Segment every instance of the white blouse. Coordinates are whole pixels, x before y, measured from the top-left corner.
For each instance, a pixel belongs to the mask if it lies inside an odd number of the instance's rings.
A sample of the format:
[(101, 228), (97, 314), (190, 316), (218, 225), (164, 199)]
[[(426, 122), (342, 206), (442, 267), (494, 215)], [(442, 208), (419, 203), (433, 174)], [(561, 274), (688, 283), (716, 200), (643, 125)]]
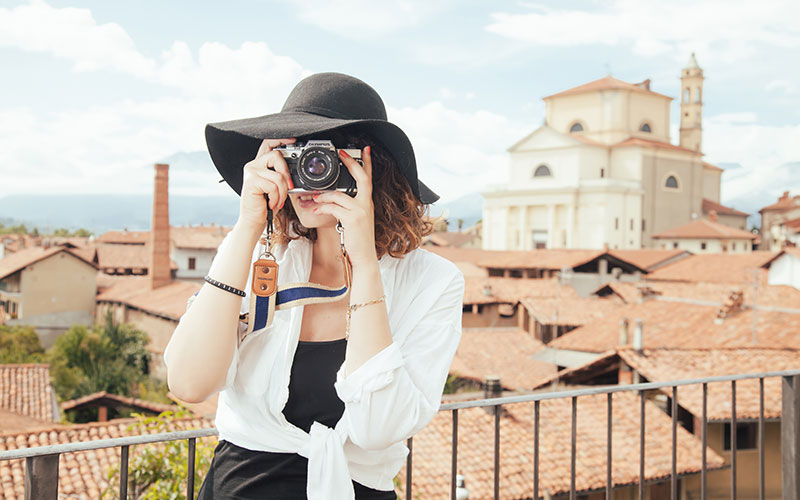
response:
[[(460, 339), (464, 282), (463, 273), (451, 262), (420, 247), (400, 258), (384, 255), (379, 262), (393, 343), (375, 355), (345, 378), (343, 364), (337, 374), (335, 389), (346, 409), (334, 429), (315, 421), (308, 433), (288, 422), (282, 412), (287, 401), (291, 366), (299, 338), (304, 305), (275, 311), (272, 325), (253, 332), (238, 342), (219, 400), (215, 423), (220, 439), (251, 450), (299, 454), (308, 459), (307, 495), (310, 500), (354, 500), (351, 479), (375, 489), (392, 491), (394, 478), (401, 468), (408, 452), (404, 441), (427, 425), (438, 411), (445, 382)], [(279, 284), (309, 280), (312, 260), (312, 243), (303, 237), (276, 248), (273, 252), (279, 264)], [(248, 311), (252, 266), (251, 270), (240, 312)], [(251, 261), (257, 260), (259, 252), (257, 244)], [(227, 235), (220, 248), (230, 240)]]

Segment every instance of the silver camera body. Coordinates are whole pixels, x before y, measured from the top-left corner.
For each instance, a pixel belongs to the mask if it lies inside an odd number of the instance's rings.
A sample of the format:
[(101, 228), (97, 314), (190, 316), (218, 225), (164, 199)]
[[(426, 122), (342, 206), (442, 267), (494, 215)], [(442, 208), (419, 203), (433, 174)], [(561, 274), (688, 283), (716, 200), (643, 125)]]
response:
[[(273, 150), (280, 151), (288, 166), (291, 178), (295, 187), (294, 191), (300, 190), (306, 191), (341, 190), (353, 195), (356, 191), (356, 182), (350, 174), (348, 168), (339, 160), (338, 151), (331, 140), (310, 140), (277, 147)], [(348, 154), (362, 165), (361, 150), (357, 148), (341, 148)]]

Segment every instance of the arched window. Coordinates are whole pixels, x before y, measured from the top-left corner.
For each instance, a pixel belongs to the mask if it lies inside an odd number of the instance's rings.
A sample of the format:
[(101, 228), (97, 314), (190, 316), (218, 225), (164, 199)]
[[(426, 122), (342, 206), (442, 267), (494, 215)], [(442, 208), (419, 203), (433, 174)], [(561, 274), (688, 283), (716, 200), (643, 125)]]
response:
[(552, 175), (550, 170), (548, 166), (547, 166), (543, 164), (536, 167), (536, 168), (534, 172), (534, 177), (541, 177), (550, 176)]
[(644, 122), (640, 127), (640, 131), (648, 133), (650, 133), (652, 132), (651, 127), (649, 124), (650, 123)]
[(689, 101), (690, 103), (690, 89), (687, 87), (684, 91), (684, 101), (688, 103)]
[(671, 175), (666, 179), (665, 187), (670, 188), (678, 188), (678, 182), (675, 176)]
[(576, 122), (571, 125), (571, 126), (569, 130), (571, 134), (572, 133), (585, 131), (583, 126), (580, 122)]
[(699, 86), (695, 91), (695, 102), (699, 103), (700, 101), (701, 103), (701, 94), (702, 90)]

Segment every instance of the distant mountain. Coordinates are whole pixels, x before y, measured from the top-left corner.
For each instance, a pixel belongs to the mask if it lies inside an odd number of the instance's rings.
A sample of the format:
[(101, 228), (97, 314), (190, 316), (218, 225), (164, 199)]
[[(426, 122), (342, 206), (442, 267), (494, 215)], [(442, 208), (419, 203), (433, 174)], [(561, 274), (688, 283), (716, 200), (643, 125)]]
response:
[[(83, 195), (14, 195), (0, 198), (0, 217), (10, 217), (18, 223), (24, 223), (30, 229), (36, 227), (42, 232), (62, 227), (73, 230), (82, 227), (98, 234), (114, 229), (147, 230), (151, 227), (152, 209), (152, 195), (101, 195), (85, 194)], [(170, 221), (172, 225), (205, 224), (212, 222), (231, 226), (237, 219), (239, 207), (238, 199), (232, 191), (230, 196), (211, 197), (170, 195)]]
[(445, 203), (438, 203), (432, 206), (430, 214), (438, 216), (444, 213), (447, 221), (449, 230), (458, 230), (458, 219), (463, 220), (462, 230), (472, 227), (482, 218), (483, 198), (479, 192), (473, 192), (464, 195), (452, 201)]

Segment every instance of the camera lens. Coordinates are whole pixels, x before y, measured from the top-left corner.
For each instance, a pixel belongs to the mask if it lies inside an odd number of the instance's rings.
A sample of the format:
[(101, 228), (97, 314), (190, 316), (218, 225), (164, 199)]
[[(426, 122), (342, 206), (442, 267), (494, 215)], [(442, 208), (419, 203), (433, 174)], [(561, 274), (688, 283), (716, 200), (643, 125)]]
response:
[(328, 149), (322, 148), (310, 148), (301, 155), (299, 160), (297, 172), (304, 186), (308, 189), (327, 189), (336, 183), (340, 173), (339, 161), (334, 152)]
[(328, 166), (324, 159), (318, 156), (313, 156), (309, 161), (307, 165), (307, 169), (309, 173), (315, 176), (319, 176), (323, 175)]

